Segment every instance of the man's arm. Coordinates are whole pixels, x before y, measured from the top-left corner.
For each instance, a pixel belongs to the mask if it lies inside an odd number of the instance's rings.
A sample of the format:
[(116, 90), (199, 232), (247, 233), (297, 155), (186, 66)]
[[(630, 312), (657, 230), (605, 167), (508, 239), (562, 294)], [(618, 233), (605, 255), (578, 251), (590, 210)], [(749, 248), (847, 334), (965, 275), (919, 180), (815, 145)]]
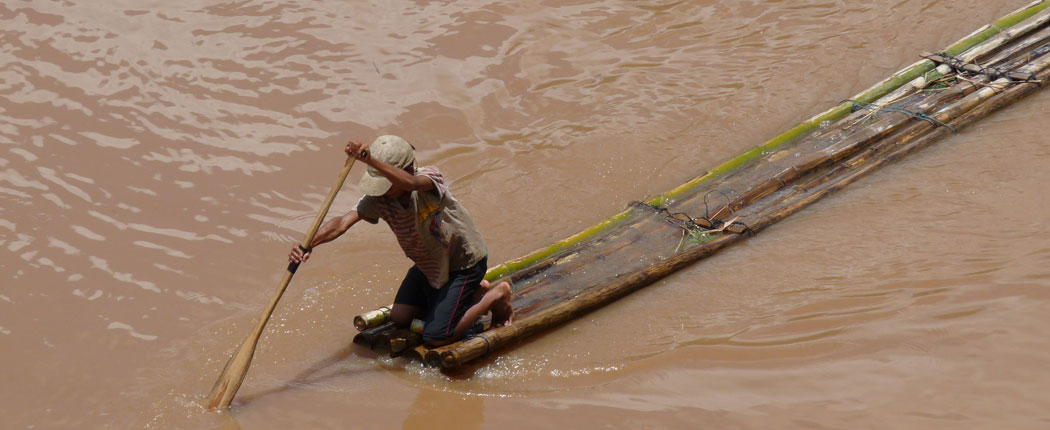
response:
[(435, 188), (433, 181), (426, 177), (414, 175), (403, 169), (400, 169), (382, 161), (371, 157), (367, 150), (369, 145), (356, 140), (350, 140), (345, 150), (348, 155), (354, 157), (372, 167), (385, 177), (392, 182), (393, 186), (410, 191), (428, 191)]
[(366, 155), (362, 161), (373, 167), (393, 183), (396, 188), (414, 191), (428, 191), (435, 188), (433, 181), (426, 177), (412, 174), (403, 169), (399, 169), (389, 164)]
[[(334, 218), (327, 222), (319, 229), (309, 247), (311, 250), (318, 245), (334, 240), (343, 234), (352, 226), (362, 219), (356, 210), (352, 210), (340, 217)], [(299, 248), (299, 244), (294, 244), (288, 258), (290, 263), (301, 263), (306, 261), (312, 252), (304, 252)]]

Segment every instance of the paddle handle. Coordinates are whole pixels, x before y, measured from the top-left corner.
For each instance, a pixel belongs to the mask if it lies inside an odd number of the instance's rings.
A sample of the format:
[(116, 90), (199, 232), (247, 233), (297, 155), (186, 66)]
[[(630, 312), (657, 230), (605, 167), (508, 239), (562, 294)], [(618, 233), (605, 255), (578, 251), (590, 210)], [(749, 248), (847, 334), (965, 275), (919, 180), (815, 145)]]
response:
[[(260, 318), (257, 325), (249, 336), (241, 345), (227, 363), (209, 395), (208, 408), (213, 410), (228, 407), (243, 381), (249, 367), (259, 340), (264, 328), (289, 284), (300, 263), (290, 263), (278, 289)], [(349, 156), (338, 178), (324, 202), (312, 226), (299, 246), (304, 249), (308, 249), (328, 212), (335, 197), (341, 188), (356, 159)]]

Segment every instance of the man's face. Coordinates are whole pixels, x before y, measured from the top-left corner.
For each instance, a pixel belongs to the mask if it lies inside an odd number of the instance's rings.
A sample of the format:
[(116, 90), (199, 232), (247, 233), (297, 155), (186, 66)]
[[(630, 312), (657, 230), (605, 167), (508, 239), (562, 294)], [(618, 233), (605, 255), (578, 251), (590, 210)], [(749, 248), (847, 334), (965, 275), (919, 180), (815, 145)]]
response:
[(382, 196), (393, 199), (399, 198), (405, 194), (407, 190), (401, 189), (395, 184)]
[[(401, 187), (400, 188), (398, 184), (394, 183), (391, 187), (383, 196), (389, 198), (397, 199), (403, 196), (410, 191), (410, 189)], [(414, 175), (415, 171), (414, 164), (403, 169), (410, 174)]]

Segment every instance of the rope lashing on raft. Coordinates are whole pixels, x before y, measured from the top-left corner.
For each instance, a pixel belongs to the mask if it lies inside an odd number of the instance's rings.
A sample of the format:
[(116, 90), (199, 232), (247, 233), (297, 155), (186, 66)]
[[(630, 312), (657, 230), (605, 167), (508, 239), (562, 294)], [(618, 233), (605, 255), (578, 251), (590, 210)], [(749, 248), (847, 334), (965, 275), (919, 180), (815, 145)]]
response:
[(954, 135), (956, 132), (955, 128), (935, 118), (929, 116), (923, 112), (918, 112), (890, 106), (882, 106), (875, 104), (849, 99), (843, 102), (851, 102), (851, 112), (855, 112), (863, 108), (874, 106), (876, 111), (885, 111), (899, 113), (903, 114), (912, 118), (923, 120), (937, 126), (942, 126), (948, 128)]
[(704, 195), (705, 212), (704, 219), (708, 221), (709, 224), (711, 224), (711, 215), (709, 203), (708, 199), (712, 194), (716, 193), (720, 195), (726, 199), (726, 204), (720, 209), (716, 212), (716, 214), (723, 209), (727, 209), (730, 211), (730, 215), (732, 215), (733, 211), (731, 207), (731, 200), (725, 193), (720, 190), (711, 190)]
[(1007, 78), (1014, 82), (1010, 83), (1038, 82), (1035, 72), (1019, 72), (1006, 67), (987, 67), (973, 62), (969, 62), (942, 52), (934, 54), (926, 54), (921, 56), (937, 63), (946, 65), (958, 74), (983, 75), (994, 81), (1001, 78)]
[(484, 355), (486, 356), (490, 354), (492, 350), (492, 343), (484, 333), (477, 333), (466, 337), (464, 340), (468, 340), (476, 338), (479, 338), (485, 341), (486, 345), (486, 351)]
[[(741, 234), (745, 233), (753, 234), (753, 230), (745, 223), (733, 220), (729, 222), (717, 219), (713, 220), (708, 218), (709, 212), (703, 217), (693, 217), (688, 214), (681, 212), (672, 212), (666, 207), (638, 201), (634, 201), (628, 206), (632, 207), (646, 209), (650, 210), (663, 217), (664, 221), (682, 229), (686, 232), (693, 232), (703, 234), (708, 234), (723, 233), (727, 232)], [(708, 210), (707, 205), (707, 196), (705, 196), (705, 210)], [(709, 226), (701, 225), (698, 221), (701, 221)], [(739, 229), (730, 229), (735, 226)]]

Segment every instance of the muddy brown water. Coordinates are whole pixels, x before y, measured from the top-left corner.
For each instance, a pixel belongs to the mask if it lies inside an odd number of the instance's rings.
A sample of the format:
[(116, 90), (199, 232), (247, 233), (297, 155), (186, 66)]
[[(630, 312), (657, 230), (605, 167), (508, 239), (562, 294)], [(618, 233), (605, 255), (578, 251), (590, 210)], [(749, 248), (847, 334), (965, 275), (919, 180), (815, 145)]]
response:
[[(1026, 2), (926, 1), (443, 2), (6, 1), (0, 4), (0, 409), (4, 428), (245, 428), (1050, 428), (1050, 316), (1050, 197), (1050, 140), (1045, 133), (1050, 93), (1040, 92), (715, 256), (592, 314), (450, 375), (350, 346), (353, 314), (389, 302), (407, 264), (385, 226), (362, 226), (318, 251), (299, 272), (273, 317), (230, 414), (205, 413), (200, 404), (235, 346), (244, 339), (279, 282), (289, 246), (302, 237), (341, 165), (344, 140), (399, 133), (418, 146), (423, 163), (439, 165), (487, 238), (492, 262), (508, 261), (620, 212), (628, 202), (665, 191), (829, 107)], [(356, 169), (333, 206), (333, 213), (348, 211), (358, 197)]]

